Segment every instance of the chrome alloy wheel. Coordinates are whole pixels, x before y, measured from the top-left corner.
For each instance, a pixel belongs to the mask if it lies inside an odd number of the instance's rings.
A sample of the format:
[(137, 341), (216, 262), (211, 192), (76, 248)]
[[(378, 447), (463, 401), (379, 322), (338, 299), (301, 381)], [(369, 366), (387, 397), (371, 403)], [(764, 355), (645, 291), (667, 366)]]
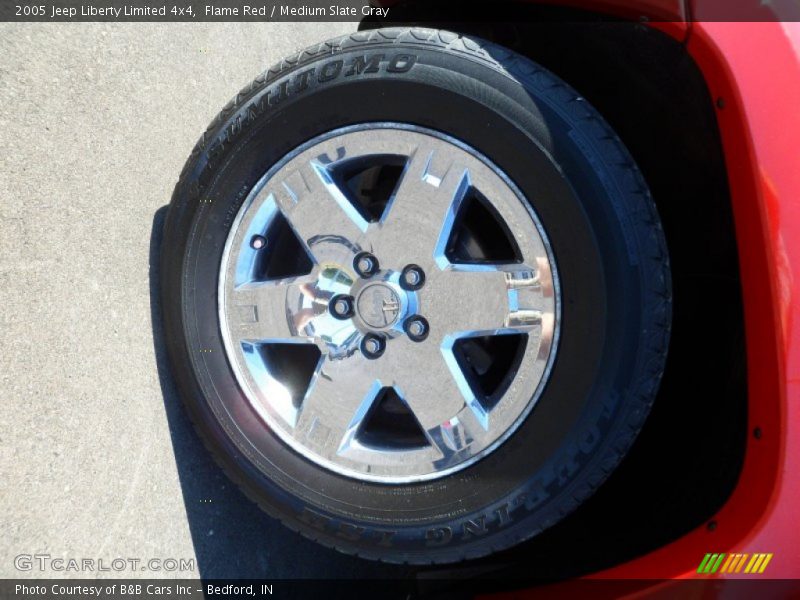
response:
[[(283, 157), (253, 188), (234, 220), (222, 258), (218, 290), (220, 320), (226, 351), (238, 382), (255, 411), (284, 442), (307, 459), (343, 475), (370, 481), (400, 483), (435, 479), (464, 468), (496, 449), (532, 410), (545, 384), (556, 352), (559, 323), (559, 287), (554, 262), (543, 228), (524, 196), (496, 165), (467, 145), (434, 130), (394, 123), (372, 123), (335, 130), (312, 140)], [(485, 225), (503, 233), (505, 250), (497, 258), (484, 251), (470, 255), (469, 250), (486, 248), (485, 239), (462, 233), (467, 203), (481, 206), (469, 225), (475, 232)], [(363, 191), (363, 178), (372, 178), (386, 164), (392, 186), (383, 203), (365, 204), (375, 187)], [(353, 172), (362, 177), (362, 189), (353, 184)], [(287, 236), (296, 240), (292, 252), (287, 251)]]

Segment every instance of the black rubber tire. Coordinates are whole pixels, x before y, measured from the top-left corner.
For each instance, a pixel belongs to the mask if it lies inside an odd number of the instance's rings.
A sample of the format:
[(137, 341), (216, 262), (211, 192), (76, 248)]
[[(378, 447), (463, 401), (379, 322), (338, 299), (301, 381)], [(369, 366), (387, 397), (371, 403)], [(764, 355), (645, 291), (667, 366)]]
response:
[[(168, 351), (179, 388), (199, 433), (226, 473), (264, 510), (301, 534), (347, 553), (393, 562), (444, 563), (482, 556), (525, 540), (557, 522), (588, 498), (619, 463), (644, 423), (659, 384), (666, 357), (671, 320), (671, 295), (668, 253), (657, 213), (641, 174), (619, 139), (592, 107), (564, 82), (524, 57), (482, 40), (430, 29), (394, 28), (354, 33), (302, 51), (256, 78), (223, 109), (196, 145), (177, 183), (165, 225), (161, 271), (162, 298)], [(236, 213), (255, 182), (288, 151), (319, 134), (349, 124), (380, 121), (407, 122), (443, 131), (470, 144), (501, 167), (530, 200), (550, 238), (561, 282), (562, 300), (561, 336), (552, 375), (535, 409), (509, 440), (475, 465), (444, 478), (425, 483), (395, 486), (351, 480), (312, 464), (288, 448), (258, 420), (239, 389), (224, 353), (217, 313), (218, 274), (224, 243)]]

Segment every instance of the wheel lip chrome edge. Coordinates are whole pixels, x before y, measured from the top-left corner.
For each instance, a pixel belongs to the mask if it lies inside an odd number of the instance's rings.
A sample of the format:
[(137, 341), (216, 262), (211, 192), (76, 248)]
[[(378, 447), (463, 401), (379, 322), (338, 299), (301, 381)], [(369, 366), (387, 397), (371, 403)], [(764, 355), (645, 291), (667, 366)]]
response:
[[(277, 435), (280, 440), (305, 460), (322, 467), (336, 474), (358, 481), (388, 485), (397, 485), (438, 480), (470, 467), (495, 451), (512, 436), (529, 416), (541, 397), (549, 381), (558, 352), (562, 314), (562, 299), (559, 273), (550, 241), (539, 218), (527, 197), (505, 172), (481, 152), (449, 134), (432, 128), (390, 121), (381, 121), (355, 124), (330, 130), (307, 140), (279, 159), (254, 185), (238, 210), (228, 232), (220, 262), (217, 293), (219, 327), (227, 360), (241, 392), (266, 426)], [(530, 216), (539, 235), (546, 253), (553, 285), (554, 313), (553, 331), (547, 360), (538, 383), (527, 404), (511, 425), (491, 443), (468, 459), (446, 468), (421, 475), (385, 476), (353, 471), (317, 455), (312, 458), (306, 455), (301, 444), (278, 427), (273, 427), (270, 422), (273, 417), (251, 397), (234, 354), (235, 345), (226, 326), (226, 289), (228, 281), (227, 268), (236, 232), (249, 209), (266, 185), (285, 165), (308, 149), (337, 136), (372, 129), (408, 131), (428, 135), (449, 143), (470, 154), (494, 172), (518, 198)], [(237, 423), (227, 404), (223, 403), (223, 408), (232, 422)], [(259, 453), (263, 455), (254, 442), (245, 436), (249, 445)]]

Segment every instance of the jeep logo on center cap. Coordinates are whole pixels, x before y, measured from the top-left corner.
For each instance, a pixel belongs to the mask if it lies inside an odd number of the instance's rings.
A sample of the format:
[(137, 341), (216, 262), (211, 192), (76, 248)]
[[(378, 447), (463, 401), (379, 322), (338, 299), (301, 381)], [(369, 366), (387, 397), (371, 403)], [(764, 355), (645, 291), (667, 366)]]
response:
[(389, 327), (397, 321), (400, 311), (400, 299), (397, 293), (388, 285), (381, 283), (375, 283), (364, 288), (357, 298), (357, 312), (362, 321), (370, 327), (379, 329)]

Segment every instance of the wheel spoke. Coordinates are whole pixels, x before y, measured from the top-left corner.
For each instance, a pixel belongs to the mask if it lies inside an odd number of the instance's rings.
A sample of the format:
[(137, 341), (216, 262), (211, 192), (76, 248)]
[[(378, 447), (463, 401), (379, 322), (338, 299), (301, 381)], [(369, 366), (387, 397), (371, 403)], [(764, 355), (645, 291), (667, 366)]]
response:
[[(304, 297), (310, 288), (310, 284), (297, 281), (288, 282), (282, 281), (251, 283), (238, 286), (232, 294), (227, 306), (231, 330), (235, 338), (242, 341), (265, 341), (292, 340), (309, 337), (302, 334), (304, 327), (314, 316), (314, 307), (307, 309), (304, 313), (290, 312), (287, 307), (289, 302)], [(323, 306), (318, 311), (324, 311)]]
[(448, 370), (441, 353), (436, 345), (431, 343), (418, 344), (402, 338), (392, 342), (392, 346), (380, 360), (380, 368), (381, 380), (391, 382), (398, 390), (409, 406), (422, 427), (426, 430), (457, 414), (464, 406), (464, 398)]
[[(290, 225), (318, 261), (330, 258), (330, 247), (334, 246), (341, 250), (354, 252), (363, 239), (368, 224), (344, 195), (331, 177), (328, 168), (314, 159), (304, 166), (292, 172), (275, 185), (276, 197), (279, 206)], [(325, 256), (318, 256), (321, 247), (326, 249)]]
[(397, 347), (392, 348), (393, 359), (381, 367), (394, 374), (392, 381), (421, 426), (431, 444), (444, 456), (465, 451), (484, 432), (478, 417), (466, 403), (472, 397), (468, 388), (462, 389), (446, 361), (439, 345), (428, 343), (416, 344), (407, 340), (398, 340)]
[(446, 242), (458, 205), (469, 187), (469, 173), (463, 164), (450, 152), (439, 144), (421, 143), (410, 158), (405, 171), (391, 200), (387, 215), (379, 238), (375, 240), (375, 245), (382, 255), (392, 256), (397, 261), (422, 265), (427, 270), (433, 268), (437, 246), (443, 236)]
[(424, 311), (428, 319), (441, 334), (489, 334), (503, 330), (529, 331), (540, 323), (544, 306), (541, 290), (534, 273), (530, 270), (509, 272), (497, 270), (469, 271), (465, 270), (448, 270), (431, 274), (431, 292), (425, 299)]
[(331, 458), (339, 454), (361, 424), (375, 396), (375, 379), (370, 373), (370, 362), (358, 355), (346, 360), (323, 360), (313, 376), (308, 390), (302, 402), (294, 435), (312, 447), (323, 456)]

